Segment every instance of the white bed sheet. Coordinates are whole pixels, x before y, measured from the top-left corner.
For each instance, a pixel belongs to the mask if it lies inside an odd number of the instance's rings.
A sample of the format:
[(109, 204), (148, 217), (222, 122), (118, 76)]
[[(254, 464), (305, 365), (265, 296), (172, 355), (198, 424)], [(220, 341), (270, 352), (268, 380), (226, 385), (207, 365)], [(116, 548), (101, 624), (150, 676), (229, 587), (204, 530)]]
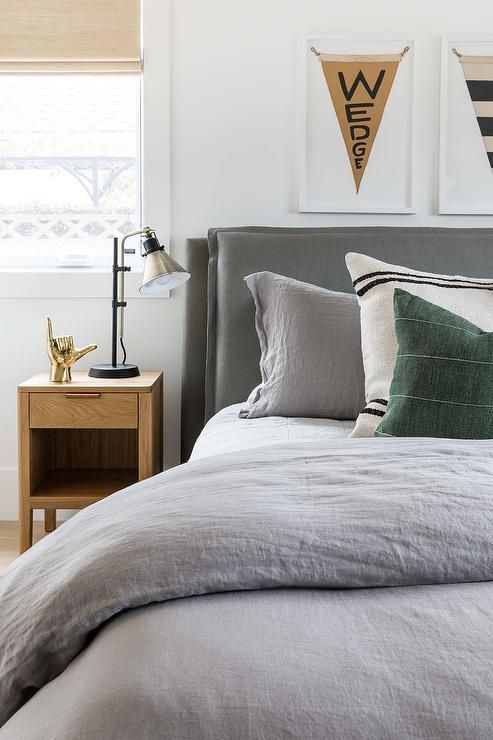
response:
[(344, 439), (349, 437), (356, 421), (344, 421), (331, 419), (313, 418), (269, 417), (249, 419), (240, 419), (238, 413), (243, 404), (236, 404), (223, 409), (208, 421), (195, 443), (190, 459), (195, 460), (212, 455), (286, 442), (306, 442), (327, 439)]

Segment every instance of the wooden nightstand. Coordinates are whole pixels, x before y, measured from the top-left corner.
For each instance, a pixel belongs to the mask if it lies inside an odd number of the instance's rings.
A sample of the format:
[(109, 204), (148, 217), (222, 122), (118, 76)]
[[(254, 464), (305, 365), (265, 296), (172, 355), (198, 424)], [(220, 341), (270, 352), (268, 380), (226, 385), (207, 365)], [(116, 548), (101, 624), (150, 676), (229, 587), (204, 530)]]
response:
[(48, 372), (36, 376), (18, 386), (19, 461), (19, 509), (20, 553), (32, 546), (33, 509), (45, 509), (45, 530), (52, 531), (56, 525), (56, 510), (83, 508), (131, 484), (162, 471), (162, 414), (163, 374), (156, 372), (147, 372), (138, 377), (122, 380), (93, 379), (82, 373), (74, 373), (72, 383), (50, 383)]

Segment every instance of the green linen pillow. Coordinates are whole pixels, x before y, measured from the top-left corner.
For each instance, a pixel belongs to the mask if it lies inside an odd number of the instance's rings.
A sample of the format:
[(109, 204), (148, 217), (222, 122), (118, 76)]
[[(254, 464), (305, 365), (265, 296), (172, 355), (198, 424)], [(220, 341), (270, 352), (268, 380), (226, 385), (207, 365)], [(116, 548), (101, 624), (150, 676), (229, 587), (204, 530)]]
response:
[(382, 421), (375, 432), (375, 436), (441, 437), (469, 439), (493, 439), (493, 333), (485, 332), (470, 322), (445, 309), (400, 289), (394, 291), (394, 311), (398, 350), (390, 391), (388, 408)]

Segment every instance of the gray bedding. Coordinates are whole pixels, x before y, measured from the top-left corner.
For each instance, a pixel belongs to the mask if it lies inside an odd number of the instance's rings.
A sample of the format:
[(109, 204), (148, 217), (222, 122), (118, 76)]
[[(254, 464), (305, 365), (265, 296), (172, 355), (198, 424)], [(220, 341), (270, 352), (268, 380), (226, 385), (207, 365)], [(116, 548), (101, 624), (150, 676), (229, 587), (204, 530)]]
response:
[(131, 487), (83, 511), (18, 559), (0, 579), (0, 705), (1, 739), (162, 738), (266, 738), (490, 738), (493, 719), (493, 636), (491, 631), (493, 554), (492, 442), (396, 439), (273, 446), (198, 460)]

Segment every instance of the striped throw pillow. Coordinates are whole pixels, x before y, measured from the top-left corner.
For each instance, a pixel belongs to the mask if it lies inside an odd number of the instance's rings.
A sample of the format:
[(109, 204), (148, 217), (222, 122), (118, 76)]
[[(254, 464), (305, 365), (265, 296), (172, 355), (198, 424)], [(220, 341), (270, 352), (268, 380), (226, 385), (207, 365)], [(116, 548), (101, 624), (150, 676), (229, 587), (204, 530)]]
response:
[(393, 297), (395, 288), (400, 288), (444, 308), (473, 323), (485, 331), (493, 331), (493, 280), (426, 273), (386, 263), (368, 256), (350, 252), (345, 258), (360, 305), (362, 349), (365, 378), (365, 389), (366, 405), (359, 415), (352, 437), (372, 437), (385, 414), (397, 351), (397, 342), (394, 324)]
[(398, 349), (386, 414), (375, 432), (375, 436), (440, 437), (471, 439), (493, 439), (493, 333), (485, 332), (470, 322), (436, 305), (397, 288), (394, 294), (395, 326), (398, 344)]

